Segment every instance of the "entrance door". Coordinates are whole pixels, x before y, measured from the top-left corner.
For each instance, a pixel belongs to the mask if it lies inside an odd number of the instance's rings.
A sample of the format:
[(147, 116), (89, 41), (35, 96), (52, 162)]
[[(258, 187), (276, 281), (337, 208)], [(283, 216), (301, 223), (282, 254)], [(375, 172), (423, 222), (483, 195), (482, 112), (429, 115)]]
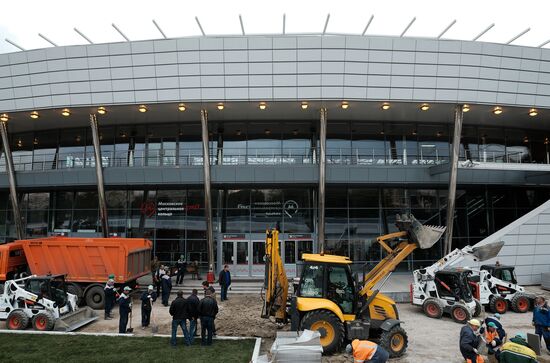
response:
[(229, 265), (230, 270), (234, 276), (250, 276), (249, 245), (249, 241), (222, 241), (222, 268), (225, 264)]
[(264, 276), (265, 272), (265, 241), (252, 241), (252, 257), (251, 276)]

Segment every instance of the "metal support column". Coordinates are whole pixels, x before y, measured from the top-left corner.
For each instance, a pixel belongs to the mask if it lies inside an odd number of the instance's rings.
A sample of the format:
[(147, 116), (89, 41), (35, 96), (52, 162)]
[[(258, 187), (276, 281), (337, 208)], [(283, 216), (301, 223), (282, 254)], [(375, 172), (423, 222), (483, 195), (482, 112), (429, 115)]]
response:
[(326, 139), (327, 117), (327, 111), (325, 107), (321, 107), (320, 112), (319, 143), (320, 144), (319, 167), (319, 178), (318, 211), (318, 229), (319, 251), (324, 254), (325, 240), (325, 192), (326, 170)]
[(459, 157), (462, 124), (463, 122), (463, 116), (462, 105), (457, 105), (455, 108), (454, 131), (452, 146), (452, 153), (450, 162), (449, 185), (448, 193), (447, 212), (446, 217), (447, 225), (445, 237), (443, 254), (445, 255), (451, 252), (452, 248), (452, 242), (454, 218), (454, 214), (456, 193), (457, 173)]
[(104, 238), (108, 238), (109, 236), (108, 218), (106, 200), (104, 186), (104, 182), (102, 166), (102, 161), (98, 128), (97, 118), (95, 114), (90, 114), (90, 123), (92, 134), (92, 138), (94, 150), (96, 175), (98, 192), (101, 226), (102, 224), (102, 233)]
[(204, 186), (204, 202), (205, 214), (207, 229), (207, 237), (208, 259), (209, 271), (214, 272), (214, 249), (212, 217), (211, 200), (211, 189), (210, 166), (209, 139), (208, 124), (208, 114), (206, 110), (202, 108), (201, 113), (202, 141), (203, 151), (203, 164)]
[(223, 135), (224, 131), (223, 127), (218, 129), (217, 146), (217, 165), (222, 165), (223, 163), (223, 143), (224, 139)]
[(6, 122), (0, 122), (0, 130), (7, 169), (10, 192), (10, 199), (12, 207), (15, 226), (16, 229), (17, 239), (24, 239), (24, 232), (20, 210), (19, 205), (16, 188), (16, 183), (14, 167), (8, 136)]

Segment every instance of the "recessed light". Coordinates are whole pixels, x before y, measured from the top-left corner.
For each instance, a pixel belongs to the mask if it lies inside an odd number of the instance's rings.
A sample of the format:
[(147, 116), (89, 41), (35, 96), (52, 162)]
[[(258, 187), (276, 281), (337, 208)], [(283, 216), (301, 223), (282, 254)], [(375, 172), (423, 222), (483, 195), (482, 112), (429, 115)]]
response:
[(391, 105), (390, 107), (390, 103), (386, 102), (384, 102), (381, 107), (382, 110), (386, 110), (390, 109)]
[(463, 104), (462, 109), (463, 112), (465, 113), (470, 111), (470, 105), (468, 104)]
[(268, 107), (267, 106), (265, 102), (261, 102), (259, 105), (260, 110), (264, 110)]
[(242, 134), (241, 130), (239, 129), (237, 130), (236, 131), (236, 135), (239, 136)]
[(140, 105), (138, 108), (138, 110), (139, 112), (144, 113), (148, 111), (147, 106), (145, 105)]
[(503, 111), (502, 107), (498, 106), (494, 107), (494, 108), (492, 112), (496, 115), (500, 115)]
[(436, 134), (437, 137), (440, 137), (444, 134), (440, 131), (438, 131)]
[(61, 112), (62, 115), (66, 117), (70, 116), (71, 114), (70, 110), (68, 108), (64, 108)]
[(0, 115), (0, 121), (5, 122), (6, 122), (10, 119), (9, 118), (8, 114), (4, 114), (6, 113)]
[(269, 129), (265, 129), (264, 131), (266, 135), (270, 135), (271, 134), (271, 130)]
[(178, 109), (179, 111), (184, 112), (186, 109), (186, 107), (184, 103), (180, 103), (179, 105), (178, 103)]
[(348, 109), (349, 105), (349, 103), (345, 101), (344, 100), (341, 104), (341, 108), (345, 110), (346, 109)]
[(428, 111), (430, 109), (430, 105), (426, 103), (424, 103), (420, 106), (420, 110), (424, 111)]
[(304, 110), (306, 110), (308, 107), (308, 103), (306, 102), (302, 102), (301, 104), (301, 108)]
[(82, 136), (78, 135), (75, 137), (75, 140), (78, 144), (81, 140), (81, 137)]
[(523, 138), (523, 142), (525, 143), (529, 143), (529, 139), (528, 136), (526, 136)]
[(39, 141), (37, 137), (34, 137), (33, 141), (33, 145), (38, 145), (39, 143)]
[(22, 147), (23, 145), (22, 140), (19, 138), (17, 141), (17, 147)]
[(532, 107), (529, 111), (529, 116), (533, 117), (538, 115), (538, 113), (537, 109), (533, 108)]
[(106, 114), (106, 112), (107, 112), (105, 107), (101, 106), (99, 108), (98, 106), (97, 113), (98, 113), (102, 115)]
[(39, 113), (37, 111), (33, 111), (30, 113), (30, 117), (33, 119), (38, 119), (39, 117)]
[(217, 105), (217, 109), (221, 111), (222, 110), (224, 109), (224, 104), (222, 103), (218, 103)]

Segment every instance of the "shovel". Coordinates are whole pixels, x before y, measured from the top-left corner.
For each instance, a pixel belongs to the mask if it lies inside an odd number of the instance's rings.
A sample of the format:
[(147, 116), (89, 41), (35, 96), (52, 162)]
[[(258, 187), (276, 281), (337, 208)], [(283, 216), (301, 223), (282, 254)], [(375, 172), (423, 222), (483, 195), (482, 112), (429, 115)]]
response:
[(132, 316), (133, 316), (132, 313), (133, 310), (130, 310), (130, 326), (131, 327), (127, 328), (126, 333), (133, 333), (134, 330), (132, 326), (132, 319), (133, 321)]
[(152, 299), (150, 299), (151, 303), (151, 311), (152, 329), (152, 333), (154, 334), (158, 333), (158, 325), (156, 319), (156, 315), (154, 314), (153, 303)]

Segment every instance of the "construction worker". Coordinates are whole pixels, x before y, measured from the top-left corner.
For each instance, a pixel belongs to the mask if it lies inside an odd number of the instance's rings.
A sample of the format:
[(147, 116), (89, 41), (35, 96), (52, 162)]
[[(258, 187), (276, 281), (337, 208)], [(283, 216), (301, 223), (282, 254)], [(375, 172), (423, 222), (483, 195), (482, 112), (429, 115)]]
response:
[(354, 339), (351, 344), (346, 345), (346, 353), (351, 354), (353, 353), (354, 363), (384, 363), (388, 361), (389, 357), (389, 353), (381, 347), (375, 343), (367, 340)]
[(538, 296), (535, 300), (535, 306), (533, 312), (533, 316), (532, 323), (535, 327), (535, 332), (538, 336), (544, 340), (546, 349), (550, 355), (550, 308), (549, 308), (545, 298), (542, 296)]
[[(496, 313), (492, 316), (488, 316), (490, 317), (485, 318), (484, 322), (487, 327), (490, 322), (496, 325), (496, 329), (501, 340), (503, 343), (506, 339), (506, 333), (500, 320), (502, 316), (498, 313)], [(484, 334), (483, 328), (483, 326), (480, 330), (480, 333)]]
[(525, 333), (519, 333), (509, 341), (503, 344), (499, 358), (499, 363), (537, 363), (537, 356), (536, 354), (527, 343), (527, 338)]
[(193, 289), (191, 295), (187, 298), (188, 308), (188, 318), (190, 322), (189, 327), (189, 336), (190, 344), (193, 344), (195, 334), (197, 330), (197, 322), (199, 318), (198, 306), (200, 301), (198, 297), (198, 293), (197, 289)]
[(500, 351), (503, 341), (499, 336), (495, 322), (489, 322), (487, 325), (487, 329), (485, 332), (485, 341), (488, 351), (488, 358), (489, 363), (497, 363), (499, 358)]
[(173, 300), (170, 306), (169, 312), (172, 317), (172, 325), (171, 338), (170, 343), (172, 347), (175, 347), (177, 343), (176, 340), (178, 326), (181, 327), (183, 332), (185, 345), (190, 345), (189, 335), (186, 324), (186, 321), (188, 317), (188, 307), (186, 299), (183, 298), (183, 292), (178, 290), (177, 294), (177, 298)]
[(132, 308), (132, 304), (130, 294), (131, 288), (125, 285), (123, 292), (120, 296), (118, 300), (119, 304), (119, 333), (122, 334), (126, 333), (127, 329), (128, 318)]
[[(210, 293), (210, 296), (215, 300), (217, 300), (216, 297), (215, 289), (207, 282), (209, 281), (203, 281), (202, 284), (204, 295), (205, 298), (207, 295), (207, 291), (211, 292)], [(216, 336), (216, 331), (215, 322), (211, 323), (213, 324), (212, 327), (213, 335)]]
[(176, 286), (180, 285), (178, 284), (183, 284), (184, 277), (187, 266), (187, 262), (185, 260), (184, 255), (180, 255), (179, 259), (176, 263), (177, 271), (176, 282)]
[(153, 285), (149, 285), (147, 291), (143, 292), (140, 298), (142, 302), (141, 307), (142, 329), (144, 329), (149, 326), (153, 303), (156, 301), (157, 297), (156, 292), (155, 294)]
[(205, 292), (206, 296), (199, 302), (198, 311), (200, 316), (201, 322), (201, 345), (206, 346), (212, 345), (213, 327), (214, 321), (216, 316), (218, 312), (218, 306), (216, 300), (212, 296), (211, 291), (207, 289)]
[(160, 294), (162, 281), (162, 277), (165, 273), (165, 266), (161, 264), (160, 264), (158, 269), (155, 272), (153, 276), (153, 280), (154, 284), (156, 287), (157, 296), (161, 295)]
[(166, 307), (168, 306), (168, 302), (170, 293), (172, 288), (172, 284), (171, 277), (169, 273), (169, 269), (167, 266), (164, 271), (165, 272), (162, 276), (161, 278), (162, 296), (162, 304)]
[(228, 291), (230, 284), (231, 286), (231, 273), (230, 273), (228, 265), (224, 265), (224, 267), (222, 271), (220, 271), (219, 276), (218, 282), (221, 287), (221, 301), (227, 300), (227, 289)]
[(115, 286), (114, 275), (109, 275), (109, 278), (104, 288), (104, 292), (105, 300), (104, 304), (105, 320), (109, 320), (113, 318), (112, 314), (112, 310), (115, 304), (117, 297), (117, 292)]
[(484, 359), (479, 354), (477, 349), (481, 343), (481, 339), (480, 335), (478, 331), (481, 324), (479, 320), (475, 319), (472, 319), (468, 321), (467, 325), (462, 328), (460, 332), (460, 338), (459, 345), (460, 351), (467, 363), (483, 363)]

